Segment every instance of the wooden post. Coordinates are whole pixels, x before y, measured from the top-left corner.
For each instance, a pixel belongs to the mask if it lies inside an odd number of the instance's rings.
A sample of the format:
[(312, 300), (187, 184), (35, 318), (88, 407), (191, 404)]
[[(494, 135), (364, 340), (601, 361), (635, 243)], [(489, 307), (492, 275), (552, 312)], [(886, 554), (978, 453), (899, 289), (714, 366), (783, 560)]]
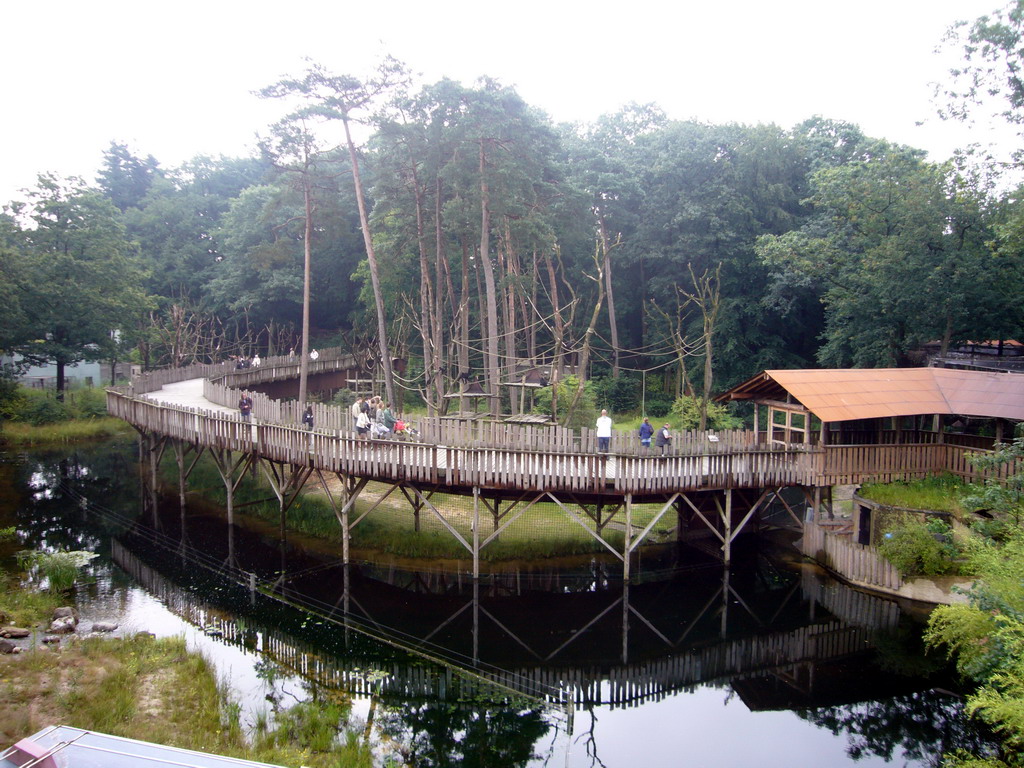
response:
[(725, 500), (724, 521), (725, 527), (725, 536), (723, 546), (723, 555), (724, 563), (728, 569), (731, 559), (732, 525), (732, 504), (731, 489), (724, 490)]
[(628, 492), (625, 496), (625, 529), (623, 559), (623, 566), (624, 582), (628, 582), (630, 578), (630, 566), (631, 556), (630, 556), (632, 532), (631, 528), (632, 512), (632, 494)]
[(480, 500), (480, 490), (478, 486), (473, 486), (473, 549), (472, 553), (473, 559), (473, 574), (475, 589), (479, 574), (480, 540), (479, 532), (480, 518), (479, 512)]
[(622, 624), (622, 662), (624, 666), (628, 663), (628, 652), (629, 618), (629, 584), (627, 580), (623, 585), (623, 601)]

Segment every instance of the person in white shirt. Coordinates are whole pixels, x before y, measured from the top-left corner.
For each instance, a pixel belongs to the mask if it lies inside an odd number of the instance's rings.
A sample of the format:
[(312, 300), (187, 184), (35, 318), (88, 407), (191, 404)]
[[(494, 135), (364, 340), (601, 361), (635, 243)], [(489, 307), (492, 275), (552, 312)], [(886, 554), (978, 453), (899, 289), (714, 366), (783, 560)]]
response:
[(608, 416), (607, 411), (603, 409), (596, 422), (596, 433), (598, 441), (598, 451), (607, 452), (609, 448), (612, 431), (612, 419)]

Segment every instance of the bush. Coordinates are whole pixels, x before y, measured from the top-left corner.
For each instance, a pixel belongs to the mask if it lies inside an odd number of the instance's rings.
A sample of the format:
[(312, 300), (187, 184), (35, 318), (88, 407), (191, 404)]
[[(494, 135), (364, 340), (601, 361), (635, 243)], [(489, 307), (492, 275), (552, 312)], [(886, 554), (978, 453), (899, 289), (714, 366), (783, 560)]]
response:
[(66, 404), (57, 400), (55, 393), (50, 391), (31, 389), (23, 389), (24, 399), (21, 407), (14, 415), (15, 420), (23, 421), (35, 426), (42, 426), (68, 420), (72, 417), (70, 410)]
[(88, 387), (74, 390), (66, 396), (70, 413), (73, 418), (81, 418), (88, 419), (105, 417), (107, 413), (105, 390), (99, 388)]
[(632, 374), (623, 374), (616, 378), (606, 377), (593, 379), (596, 402), (604, 403), (606, 408), (613, 413), (627, 413), (638, 412), (641, 406), (642, 394), (642, 382)]
[(331, 400), (331, 405), (348, 408), (354, 403), (356, 396), (354, 392), (345, 388), (336, 390)]
[(945, 521), (933, 517), (927, 524), (917, 520), (908, 520), (894, 526), (885, 532), (879, 547), (879, 554), (896, 567), (903, 576), (936, 576), (952, 572), (956, 567), (955, 560), (960, 552), (953, 541), (951, 529)]
[[(557, 383), (558, 414), (559, 423), (570, 428), (593, 427), (598, 413), (594, 386), (593, 381), (588, 381), (584, 384), (584, 388), (572, 418), (567, 422), (565, 418), (570, 404), (575, 396), (579, 382), (578, 377), (571, 375)], [(550, 386), (541, 388), (536, 391), (534, 413), (551, 413), (552, 391)]]
[[(694, 429), (698, 427), (700, 422), (700, 399), (689, 396), (683, 396), (676, 399), (672, 406), (671, 411), (679, 421), (680, 429)], [(741, 420), (730, 412), (727, 406), (717, 403), (709, 402), (707, 406), (707, 428), (717, 430), (736, 429), (741, 426)]]
[(662, 418), (670, 414), (672, 410), (673, 400), (671, 396), (661, 393), (649, 394), (646, 397), (644, 407), (646, 412), (645, 415), (658, 419)]
[(24, 406), (24, 395), (21, 387), (14, 377), (13, 367), (5, 364), (0, 371), (0, 421), (14, 418)]

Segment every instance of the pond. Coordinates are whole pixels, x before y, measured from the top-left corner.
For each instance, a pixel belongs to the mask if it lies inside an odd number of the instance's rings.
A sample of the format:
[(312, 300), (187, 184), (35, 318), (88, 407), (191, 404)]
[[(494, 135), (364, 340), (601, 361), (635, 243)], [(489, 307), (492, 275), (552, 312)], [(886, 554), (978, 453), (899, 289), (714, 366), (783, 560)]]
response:
[(140, 484), (134, 442), (116, 441), (100, 445), (4, 456), (0, 464), (0, 527), (16, 526), (19, 540), (0, 552), (0, 564), (11, 569), (17, 548), (85, 549), (99, 553), (75, 596), (84, 621), (117, 621), (121, 631), (185, 636), (229, 680), (247, 723), (284, 701), (301, 700), (327, 688), (352, 696), (357, 716), (383, 765), (390, 757), (410, 766), (694, 766), (937, 765), (943, 753), (980, 743), (964, 718), (955, 680), (941, 658), (924, 654), (919, 636), (926, 611), (847, 588), (809, 566), (781, 558), (764, 541), (748, 538), (730, 570), (697, 551), (667, 546), (647, 550), (633, 582), (624, 584), (614, 563), (595, 557), (554, 569), (524, 568), (478, 580), (428, 563), (413, 570), (361, 562), (344, 567), (339, 558), (278, 541), (262, 529), (227, 525), (215, 509), (178, 507), (176, 491), (154, 510)]

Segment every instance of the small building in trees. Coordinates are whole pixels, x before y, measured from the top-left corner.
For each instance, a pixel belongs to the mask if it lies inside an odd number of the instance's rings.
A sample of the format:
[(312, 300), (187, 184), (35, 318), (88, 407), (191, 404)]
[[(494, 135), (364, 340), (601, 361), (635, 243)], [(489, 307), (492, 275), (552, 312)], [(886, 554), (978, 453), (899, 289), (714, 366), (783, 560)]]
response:
[(945, 443), (987, 449), (995, 442), (1011, 439), (1015, 424), (1024, 420), (1024, 374), (940, 368), (888, 368), (884, 369), (815, 369), (767, 370), (728, 390), (718, 401), (750, 401), (754, 408), (754, 430), (762, 442), (802, 443), (823, 446)]

